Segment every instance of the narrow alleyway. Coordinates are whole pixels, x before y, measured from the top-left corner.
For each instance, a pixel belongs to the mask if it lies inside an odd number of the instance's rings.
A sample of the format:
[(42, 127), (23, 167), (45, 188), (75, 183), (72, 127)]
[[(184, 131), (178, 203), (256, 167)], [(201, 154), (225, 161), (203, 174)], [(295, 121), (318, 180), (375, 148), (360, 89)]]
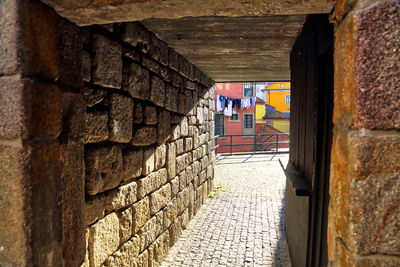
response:
[(284, 224), (284, 206), (285, 178), (277, 158), (287, 162), (287, 155), (243, 155), (222, 157), (216, 161), (215, 170), (215, 185), (216, 189), (189, 224), (187, 229), (183, 233), (181, 237), (172, 248), (161, 267), (192, 266), (196, 267), (201, 266), (207, 267), (216, 266), (291, 266), (286, 245), (286, 241), (283, 230)]

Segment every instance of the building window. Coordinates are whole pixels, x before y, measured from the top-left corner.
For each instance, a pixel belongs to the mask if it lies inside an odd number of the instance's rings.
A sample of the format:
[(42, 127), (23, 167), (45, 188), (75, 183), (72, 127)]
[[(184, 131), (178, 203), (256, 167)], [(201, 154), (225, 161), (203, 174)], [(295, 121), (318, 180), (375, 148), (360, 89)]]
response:
[(244, 117), (244, 128), (248, 129), (253, 128), (253, 115), (251, 114), (245, 114)]
[(239, 114), (232, 114), (232, 115), (229, 119), (229, 121), (235, 122), (233, 121), (239, 121)]
[(224, 115), (222, 114), (215, 114), (215, 136), (219, 135), (220, 136), (224, 135)]
[(285, 102), (286, 104), (290, 104), (290, 95), (286, 95), (285, 98)]
[(243, 96), (246, 97), (253, 97), (254, 93), (253, 94), (254, 90), (253, 83), (243, 83)]
[[(246, 135), (250, 135), (254, 134), (254, 114), (252, 113), (245, 113), (243, 116), (243, 128), (242, 133)], [(249, 136), (248, 138), (250, 138)]]
[(271, 121), (267, 120), (266, 122), (267, 126), (272, 127), (273, 127), (273, 121)]

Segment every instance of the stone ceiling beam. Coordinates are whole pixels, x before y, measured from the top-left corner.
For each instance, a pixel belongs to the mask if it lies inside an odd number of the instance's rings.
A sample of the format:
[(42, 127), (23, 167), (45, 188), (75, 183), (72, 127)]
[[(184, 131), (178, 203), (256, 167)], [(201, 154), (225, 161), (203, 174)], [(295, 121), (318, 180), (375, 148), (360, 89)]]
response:
[(228, 17), (251, 16), (290, 15), (300, 15), (316, 13), (329, 13), (333, 7), (335, 0), (147, 0), (46, 0), (41, 1), (52, 7), (62, 16), (79, 25), (104, 24), (115, 22), (130, 21), (134, 21), (152, 18), (166, 18), (173, 19), (185, 17), (214, 16), (224, 16)]

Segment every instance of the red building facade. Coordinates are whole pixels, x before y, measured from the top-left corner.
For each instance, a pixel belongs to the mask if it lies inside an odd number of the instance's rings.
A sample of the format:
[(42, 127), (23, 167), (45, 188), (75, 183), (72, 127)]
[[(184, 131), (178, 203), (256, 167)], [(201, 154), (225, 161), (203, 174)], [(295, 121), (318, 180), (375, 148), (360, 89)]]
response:
[[(242, 144), (241, 146), (225, 147), (217, 147), (217, 153), (225, 153), (234, 152), (246, 152), (254, 150), (254, 137), (250, 136), (229, 136), (230, 135), (243, 135), (247, 134), (250, 135), (255, 134), (255, 106), (251, 106), (250, 108), (244, 109), (236, 109), (236, 113), (231, 116), (225, 116), (223, 111), (217, 112), (215, 114), (215, 126), (216, 130), (214, 134), (222, 136), (216, 139), (217, 145), (226, 145), (231, 143), (234, 144)], [(255, 83), (216, 83), (216, 105), (218, 100), (217, 96), (223, 96), (236, 99), (249, 98), (254, 98), (256, 93), (256, 88)], [(222, 137), (227, 134), (228, 136)], [(244, 144), (250, 144), (248, 145), (242, 145)]]

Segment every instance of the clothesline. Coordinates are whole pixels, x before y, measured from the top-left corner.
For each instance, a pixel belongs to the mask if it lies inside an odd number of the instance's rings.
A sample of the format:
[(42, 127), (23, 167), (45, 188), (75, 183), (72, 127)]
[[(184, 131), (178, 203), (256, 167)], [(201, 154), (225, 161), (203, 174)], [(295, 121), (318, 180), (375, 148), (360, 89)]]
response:
[(255, 97), (247, 98), (239, 98), (241, 99), (227, 97), (222, 95), (217, 95), (216, 107), (216, 111), (219, 112), (223, 110), (225, 116), (232, 116), (232, 114), (237, 114), (237, 110), (239, 109), (243, 110), (244, 109), (248, 109), (254, 106), (255, 106), (256, 99)]

